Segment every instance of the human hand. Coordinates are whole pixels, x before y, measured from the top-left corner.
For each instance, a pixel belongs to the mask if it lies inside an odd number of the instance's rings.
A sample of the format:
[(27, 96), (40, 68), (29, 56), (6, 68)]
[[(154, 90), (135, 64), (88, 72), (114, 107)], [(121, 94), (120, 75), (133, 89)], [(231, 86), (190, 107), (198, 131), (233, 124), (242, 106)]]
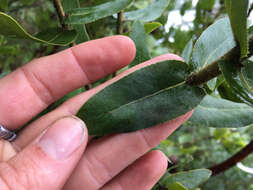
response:
[[(69, 190), (78, 190), (85, 189), (90, 190), (107, 189), (114, 190), (118, 189), (131, 190), (149, 190), (165, 172), (167, 165), (167, 158), (159, 151), (147, 152), (170, 135), (174, 130), (190, 117), (191, 112), (174, 120), (158, 126), (130, 133), (110, 135), (88, 142), (88, 133), (84, 123), (77, 118), (73, 117), (84, 103), (92, 96), (104, 87), (137, 69), (156, 62), (171, 59), (181, 59), (174, 55), (169, 54), (158, 57), (132, 68), (109, 81), (91, 90), (85, 92), (67, 101), (58, 108), (35, 121), (19, 133), (17, 138), (14, 142), (0, 141), (0, 190), (20, 190), (24, 189), (41, 190), (56, 190), (60, 189)], [(135, 49), (133, 42), (124, 36), (116, 36), (88, 42), (64, 51), (57, 54), (37, 59), (13, 72), (0, 80), (0, 123), (11, 131), (19, 128), (43, 110), (49, 105), (69, 92), (95, 81), (127, 65), (134, 59)]]

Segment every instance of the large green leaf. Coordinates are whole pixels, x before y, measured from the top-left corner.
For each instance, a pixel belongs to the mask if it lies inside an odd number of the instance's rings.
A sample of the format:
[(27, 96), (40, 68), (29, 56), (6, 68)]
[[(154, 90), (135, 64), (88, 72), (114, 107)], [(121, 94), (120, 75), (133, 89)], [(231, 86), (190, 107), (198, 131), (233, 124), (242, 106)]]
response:
[(197, 170), (192, 170), (184, 172), (180, 172), (175, 174), (167, 174), (167, 176), (163, 178), (161, 183), (162, 185), (167, 187), (176, 182), (180, 183), (181, 184), (187, 188), (192, 189), (196, 188), (201, 184), (207, 180), (211, 175), (211, 171), (206, 169), (195, 169)]
[(253, 106), (253, 96), (250, 88), (247, 88), (249, 87), (245, 85), (245, 77), (243, 72), (242, 74), (242, 68), (233, 63), (231, 63), (227, 61), (220, 61), (219, 64), (221, 70), (223, 74), (225, 79), (233, 93), (237, 95), (243, 102), (251, 106)]
[(42, 32), (40, 33), (35, 36), (34, 36), (30, 34), (14, 19), (10, 16), (2, 12), (0, 12), (0, 23), (1, 27), (0, 34), (9, 37), (19, 38), (31, 40), (42, 43), (45, 43), (51, 45), (55, 45), (64, 46), (69, 44), (74, 41), (77, 35), (77, 34), (74, 30), (68, 31), (64, 31), (59, 28), (51, 29), (46, 30), (48, 31)]
[(218, 98), (211, 96), (206, 96), (199, 106), (195, 109), (193, 115), (190, 119), (190, 120), (194, 125), (218, 128), (233, 128), (244, 127), (253, 124), (253, 108), (245, 104), (241, 103), (236, 103), (226, 100), (219, 98)]
[(193, 40), (191, 39), (187, 44), (184, 49), (182, 55), (181, 55), (184, 60), (188, 65), (189, 63), (191, 58), (193, 47)]
[(222, 18), (209, 27), (205, 30), (197, 41), (194, 47), (192, 55), (192, 63), (194, 68), (198, 70), (215, 61), (219, 59), (227, 53), (233, 48), (237, 45), (236, 44), (234, 40), (233, 35), (228, 18)]
[[(76, 30), (78, 35), (75, 41), (78, 45), (79, 44), (83, 42), (87, 42), (86, 41), (90, 40), (90, 39), (85, 26), (84, 24), (76, 24), (71, 26), (74, 28), (72, 29)], [(62, 0), (62, 5), (64, 9), (65, 13), (66, 12), (72, 9), (76, 8), (80, 8), (80, 4), (79, 0)]]
[(168, 6), (170, 1), (171, 0), (153, 0), (153, 3), (149, 6), (145, 8), (133, 11), (127, 12), (124, 13), (124, 18), (127, 20), (140, 20), (144, 22), (149, 22), (155, 20), (160, 17)]
[(147, 47), (147, 37), (144, 25), (143, 23), (139, 21), (135, 21), (133, 24), (132, 30), (130, 34), (130, 38), (134, 41), (136, 48), (136, 56), (134, 60), (130, 65), (130, 66), (134, 66), (150, 59), (151, 57), (149, 51)]
[(133, 0), (112, 0), (110, 1), (96, 6), (83, 8), (79, 8), (73, 9), (67, 12), (68, 16), (65, 22), (68, 24), (83, 24), (90, 23), (95, 21), (112, 15), (119, 12), (128, 6), (132, 1)]
[(184, 80), (189, 73), (187, 64), (179, 61), (171, 60), (150, 65), (136, 71), (124, 77), (118, 81), (110, 85), (88, 100), (79, 111), (78, 116), (84, 120), (88, 128), (90, 135), (102, 135), (121, 132), (129, 132), (153, 126), (175, 118), (191, 110), (198, 105), (205, 95), (205, 93), (200, 87), (192, 87), (186, 84)]
[(247, 56), (248, 52), (248, 41), (247, 22), (247, 14), (249, 2), (248, 0), (226, 0), (226, 6), (227, 12), (229, 16), (234, 36), (234, 37), (239, 44), (240, 44), (241, 56), (242, 57), (243, 57)]

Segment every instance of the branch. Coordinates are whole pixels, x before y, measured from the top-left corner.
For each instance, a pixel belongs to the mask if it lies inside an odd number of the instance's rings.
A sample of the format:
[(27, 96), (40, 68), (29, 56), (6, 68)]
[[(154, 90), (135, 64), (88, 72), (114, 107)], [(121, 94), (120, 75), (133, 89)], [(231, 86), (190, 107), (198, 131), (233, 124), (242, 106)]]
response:
[(54, 1), (54, 6), (56, 10), (61, 24), (63, 29), (68, 29), (70, 28), (66, 25), (64, 23), (65, 16), (66, 16), (62, 5), (61, 0), (54, 0), (53, 3)]
[(248, 156), (253, 152), (253, 139), (248, 145), (233, 156), (227, 160), (217, 165), (213, 166), (210, 168), (209, 168), (212, 172), (212, 176), (222, 173), (236, 165), (236, 164), (240, 162)]
[[(117, 14), (117, 27), (116, 34), (120, 35), (121, 34), (123, 33), (123, 21), (124, 11), (123, 10), (121, 11)], [(117, 76), (117, 71), (112, 74), (112, 78), (115, 78), (113, 77)]]
[[(221, 58), (212, 63), (208, 65), (204, 68), (194, 73), (187, 77), (186, 82), (186, 83), (190, 85), (195, 86), (201, 85), (218, 76), (222, 73), (221, 72), (218, 64), (221, 59), (231, 62), (241, 67), (242, 65), (238, 64), (241, 62), (240, 57), (240, 48), (238, 44), (237, 46), (230, 51)], [(244, 59), (246, 59), (252, 56), (253, 54), (253, 38), (252, 36), (249, 40), (249, 53), (247, 57)]]
[(119, 12), (117, 18), (117, 34), (122, 34), (123, 32), (123, 14), (124, 14), (123, 10)]

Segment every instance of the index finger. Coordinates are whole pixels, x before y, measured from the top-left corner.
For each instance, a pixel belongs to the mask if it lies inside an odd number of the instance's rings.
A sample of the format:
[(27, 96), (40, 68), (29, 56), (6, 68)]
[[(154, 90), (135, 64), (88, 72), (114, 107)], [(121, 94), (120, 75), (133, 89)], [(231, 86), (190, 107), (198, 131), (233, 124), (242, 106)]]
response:
[(88, 42), (66, 50), (57, 54), (34, 60), (30, 63), (22, 67), (0, 80), (0, 124), (10, 129), (15, 129), (23, 125), (43, 110), (49, 105), (69, 92), (95, 81), (111, 73), (128, 64), (133, 60), (135, 53), (134, 43), (128, 38), (123, 36), (114, 36)]

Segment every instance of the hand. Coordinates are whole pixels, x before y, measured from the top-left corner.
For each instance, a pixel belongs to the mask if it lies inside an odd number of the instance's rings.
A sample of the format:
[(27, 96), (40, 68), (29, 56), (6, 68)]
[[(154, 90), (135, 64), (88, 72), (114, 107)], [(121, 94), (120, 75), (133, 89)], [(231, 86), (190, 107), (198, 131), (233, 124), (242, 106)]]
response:
[[(28, 126), (18, 134), (18, 138), (12, 143), (0, 140), (0, 190), (56, 190), (60, 189), (69, 190), (79, 190), (83, 189), (90, 190), (106, 189), (113, 190), (121, 189), (128, 190), (149, 190), (165, 172), (167, 165), (167, 158), (159, 151), (147, 152), (170, 135), (174, 130), (190, 117), (191, 113), (187, 114), (167, 123), (151, 128), (138, 131), (133, 133), (119, 134), (104, 137), (97, 140), (91, 140), (88, 144), (88, 133), (84, 123), (74, 116), (82, 105), (93, 95), (106, 86), (136, 69), (155, 62), (170, 59), (181, 59), (174, 55), (169, 54), (158, 57), (131, 69), (94, 89), (87, 91), (69, 100), (55, 110), (43, 116)], [(115, 36), (88, 42), (66, 50), (57, 54), (37, 59), (13, 72), (0, 80), (0, 123), (10, 130), (18, 129), (52, 103), (69, 92), (95, 81), (127, 65), (133, 60), (135, 53), (135, 47), (132, 41), (122, 36)]]

